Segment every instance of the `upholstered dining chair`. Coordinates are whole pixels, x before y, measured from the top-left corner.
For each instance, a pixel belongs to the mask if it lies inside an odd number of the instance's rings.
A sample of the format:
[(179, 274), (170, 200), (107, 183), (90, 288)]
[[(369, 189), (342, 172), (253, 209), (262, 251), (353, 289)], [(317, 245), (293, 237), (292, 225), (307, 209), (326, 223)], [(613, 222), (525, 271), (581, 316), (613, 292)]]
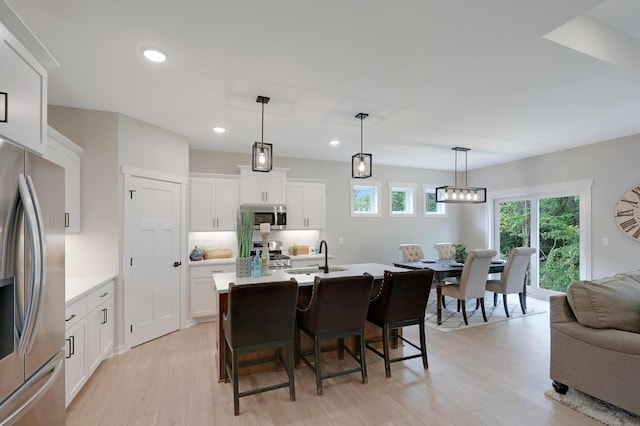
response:
[[(323, 395), (322, 380), (342, 375), (360, 372), (364, 385), (368, 382), (365, 357), (365, 338), (364, 333), (366, 316), (374, 279), (372, 275), (366, 273), (359, 276), (334, 277), (330, 278), (315, 277), (310, 303), (305, 307), (298, 307), (295, 332), (296, 347), (295, 364), (298, 368), (301, 358), (316, 375), (317, 395)], [(344, 350), (358, 363), (358, 367), (323, 374), (321, 364), (321, 352), (340, 350), (340, 360), (344, 357)], [(301, 353), (301, 339), (300, 330), (313, 340), (313, 351)], [(352, 352), (344, 343), (344, 337), (356, 336), (356, 353)], [(338, 345), (321, 349), (322, 341), (337, 339)], [(310, 355), (314, 355), (314, 364), (308, 359)]]
[[(291, 401), (295, 401), (295, 386), (293, 369), (294, 351), (294, 333), (298, 286), (294, 278), (288, 281), (261, 283), (246, 285), (229, 284), (228, 310), (223, 316), (223, 330), (225, 334), (225, 381), (231, 380), (233, 385), (234, 407), (234, 414), (239, 416), (239, 398), (280, 388), (289, 387)], [(286, 371), (289, 381), (240, 392), (238, 383), (239, 369), (239, 355), (247, 353), (276, 349), (276, 363), (280, 360), (279, 351), (283, 346), (287, 351), (287, 362)]]
[(436, 243), (434, 246), (438, 254), (438, 260), (446, 260), (453, 259), (455, 255), (455, 247), (453, 243)]
[(509, 314), (507, 303), (507, 294), (518, 293), (519, 295), (520, 306), (523, 314), (526, 314), (524, 295), (523, 289), (524, 289), (526, 273), (532, 254), (536, 253), (537, 249), (529, 247), (518, 247), (512, 249), (502, 274), (501, 280), (488, 280), (486, 284), (486, 290), (494, 293), (494, 306), (497, 306), (497, 293), (503, 294), (503, 304), (507, 318)]
[(496, 250), (484, 249), (470, 251), (464, 264), (461, 276), (458, 283), (453, 283), (447, 284), (442, 287), (442, 295), (452, 297), (458, 299), (462, 308), (463, 317), (465, 325), (468, 325), (465, 301), (469, 299), (476, 299), (480, 305), (484, 321), (487, 321), (484, 303), (485, 290), (487, 278), (491, 263), (491, 258), (497, 254)]
[[(371, 339), (366, 342), (366, 347), (384, 359), (386, 377), (391, 377), (390, 363), (421, 357), (424, 369), (428, 369), (428, 364), (425, 333), (425, 310), (433, 279), (433, 271), (428, 269), (403, 272), (395, 272), (385, 271), (381, 288), (369, 303), (369, 308), (367, 314), (367, 321), (382, 328), (382, 337)], [(390, 354), (389, 335), (391, 331), (393, 335), (393, 348), (398, 349), (398, 338), (421, 352), (415, 354), (402, 356), (391, 359)], [(419, 325), (419, 346), (399, 334), (397, 329), (412, 325)], [(382, 353), (372, 345), (372, 343), (383, 341)]]
[(403, 262), (416, 262), (424, 259), (424, 255), (420, 244), (400, 244), (399, 247), (402, 253), (403, 258)]

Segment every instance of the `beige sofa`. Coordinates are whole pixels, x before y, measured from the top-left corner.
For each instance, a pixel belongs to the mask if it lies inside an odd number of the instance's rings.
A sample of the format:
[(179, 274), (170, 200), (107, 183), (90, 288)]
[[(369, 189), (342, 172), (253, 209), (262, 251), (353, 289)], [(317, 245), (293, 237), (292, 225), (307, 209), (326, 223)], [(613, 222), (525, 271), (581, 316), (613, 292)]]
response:
[(619, 407), (640, 415), (640, 397), (638, 393), (640, 382), (640, 270), (617, 274), (616, 276), (590, 281), (576, 281), (569, 286), (567, 294), (550, 298), (551, 353), (550, 360), (550, 374), (555, 391), (564, 393), (571, 387)]

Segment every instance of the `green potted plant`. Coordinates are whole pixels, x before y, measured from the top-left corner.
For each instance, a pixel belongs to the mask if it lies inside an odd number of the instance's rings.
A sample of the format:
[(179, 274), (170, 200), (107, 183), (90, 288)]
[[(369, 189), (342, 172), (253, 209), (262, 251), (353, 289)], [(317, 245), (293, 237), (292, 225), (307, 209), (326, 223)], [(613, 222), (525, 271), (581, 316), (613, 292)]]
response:
[(294, 244), (292, 247), (292, 253), (293, 255), (297, 255), (298, 253), (299, 248), (298, 245)]
[(455, 261), (460, 263), (464, 263), (468, 255), (467, 251), (466, 250), (466, 246), (463, 244), (459, 243), (454, 245), (455, 253), (454, 257)]
[(253, 229), (254, 215), (253, 210), (249, 209), (245, 210), (237, 210), (236, 227), (236, 233), (238, 250), (238, 254), (236, 258), (236, 273), (237, 277), (246, 277), (251, 276), (251, 256)]

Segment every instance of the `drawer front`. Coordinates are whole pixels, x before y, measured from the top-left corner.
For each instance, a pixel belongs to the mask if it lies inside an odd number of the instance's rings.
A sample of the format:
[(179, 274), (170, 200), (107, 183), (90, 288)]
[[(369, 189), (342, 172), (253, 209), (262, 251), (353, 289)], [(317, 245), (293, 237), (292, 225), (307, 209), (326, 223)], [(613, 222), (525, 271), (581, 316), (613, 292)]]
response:
[(202, 266), (197, 266), (191, 267), (190, 273), (192, 278), (211, 278), (212, 273), (227, 272), (235, 272), (235, 263), (233, 264), (225, 264)]
[(65, 330), (67, 330), (74, 325), (80, 320), (85, 317), (88, 311), (87, 297), (82, 297), (82, 298), (66, 306), (65, 313)]
[(88, 312), (90, 312), (99, 306), (104, 302), (110, 298), (114, 296), (114, 290), (115, 284), (113, 280), (90, 293), (88, 298), (89, 302)]

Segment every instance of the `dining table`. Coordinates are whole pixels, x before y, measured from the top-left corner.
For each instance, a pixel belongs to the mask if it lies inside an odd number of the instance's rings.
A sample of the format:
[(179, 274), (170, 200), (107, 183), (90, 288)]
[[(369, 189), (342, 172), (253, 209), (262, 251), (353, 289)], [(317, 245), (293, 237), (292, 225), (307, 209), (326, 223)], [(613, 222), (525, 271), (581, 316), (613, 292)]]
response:
[[(445, 284), (445, 278), (459, 277), (462, 275), (463, 265), (452, 260), (438, 260), (436, 261), (425, 260), (410, 262), (394, 262), (393, 265), (397, 267), (414, 270), (425, 269), (431, 269), (434, 273), (433, 279), (436, 284), (437, 304), (437, 325), (442, 324), (442, 288)], [(487, 274), (502, 273), (505, 266), (505, 261), (499, 260), (493, 260)], [(523, 292), (526, 296), (526, 286), (523, 286)]]

